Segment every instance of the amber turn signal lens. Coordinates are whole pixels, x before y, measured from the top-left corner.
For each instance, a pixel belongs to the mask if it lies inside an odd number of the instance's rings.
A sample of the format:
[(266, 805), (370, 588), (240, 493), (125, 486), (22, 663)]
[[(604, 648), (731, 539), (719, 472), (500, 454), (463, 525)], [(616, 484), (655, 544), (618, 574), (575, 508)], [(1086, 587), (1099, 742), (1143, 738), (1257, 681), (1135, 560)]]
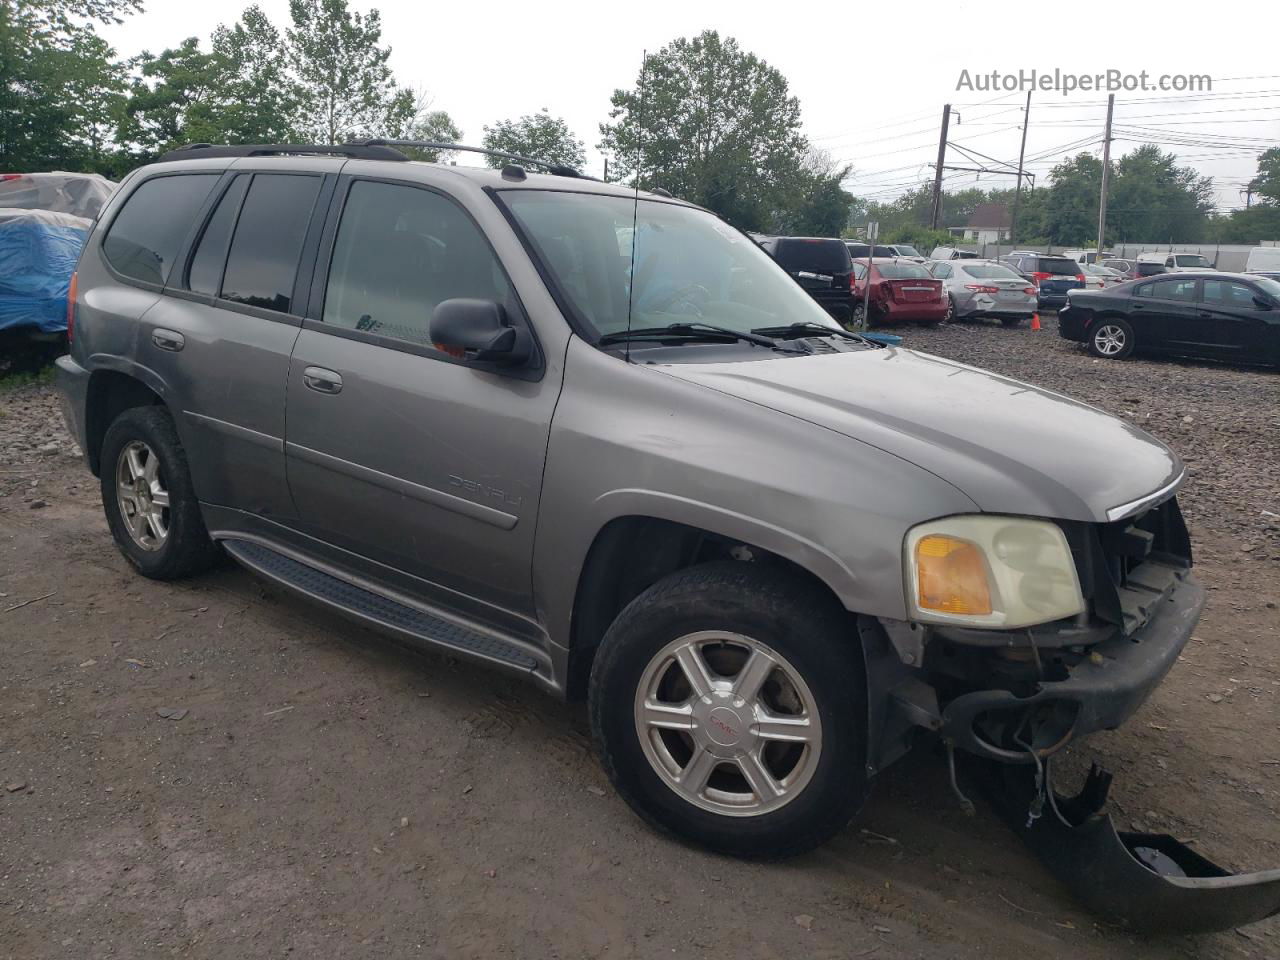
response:
[(947, 536), (934, 534), (923, 537), (916, 546), (918, 604), (921, 609), (956, 615), (989, 615), (992, 609), (986, 566), (980, 549), (971, 542)]

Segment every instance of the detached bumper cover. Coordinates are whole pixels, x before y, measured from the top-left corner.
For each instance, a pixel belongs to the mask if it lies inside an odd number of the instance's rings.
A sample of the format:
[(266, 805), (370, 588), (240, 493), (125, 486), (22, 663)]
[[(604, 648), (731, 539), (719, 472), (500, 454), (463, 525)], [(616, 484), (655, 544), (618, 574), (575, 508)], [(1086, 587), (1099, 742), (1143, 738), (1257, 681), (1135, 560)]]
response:
[(1144, 626), (1129, 637), (1119, 636), (1094, 646), (1089, 657), (1071, 669), (1066, 679), (1040, 682), (1036, 693), (1022, 698), (1005, 690), (978, 691), (959, 696), (948, 704), (942, 714), (942, 734), (961, 748), (987, 758), (1014, 763), (1032, 762), (1027, 751), (1007, 750), (990, 743), (975, 730), (975, 721), (984, 713), (1027, 708), (1062, 700), (1078, 706), (1070, 737), (1074, 739), (1095, 731), (1116, 728), (1138, 709), (1173, 666), (1190, 637), (1204, 605), (1205, 591), (1189, 573), (1181, 572), (1177, 586), (1160, 600)]

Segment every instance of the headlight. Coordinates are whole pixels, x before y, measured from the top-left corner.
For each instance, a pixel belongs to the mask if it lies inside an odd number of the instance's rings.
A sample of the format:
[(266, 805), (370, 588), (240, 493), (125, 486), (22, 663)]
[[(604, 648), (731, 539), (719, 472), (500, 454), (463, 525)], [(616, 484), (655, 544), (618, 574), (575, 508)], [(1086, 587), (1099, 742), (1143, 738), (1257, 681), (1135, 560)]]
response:
[(904, 552), (910, 618), (924, 622), (1000, 628), (1019, 628), (1079, 614), (1085, 607), (1074, 562), (1063, 531), (1051, 522), (1023, 518), (981, 515), (951, 517), (922, 524), (908, 531)]

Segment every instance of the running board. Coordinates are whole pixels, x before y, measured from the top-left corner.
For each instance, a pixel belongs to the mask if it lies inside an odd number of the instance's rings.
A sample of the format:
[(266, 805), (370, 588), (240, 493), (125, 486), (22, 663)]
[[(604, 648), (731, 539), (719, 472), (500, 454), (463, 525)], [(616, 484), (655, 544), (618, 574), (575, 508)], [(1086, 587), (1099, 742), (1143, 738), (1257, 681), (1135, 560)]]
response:
[(419, 642), (525, 672), (535, 672), (540, 663), (536, 658), (516, 644), (447, 620), (345, 580), (256, 542), (240, 539), (225, 539), (220, 542), (230, 555), (247, 568), (287, 588), (320, 602), (370, 626)]

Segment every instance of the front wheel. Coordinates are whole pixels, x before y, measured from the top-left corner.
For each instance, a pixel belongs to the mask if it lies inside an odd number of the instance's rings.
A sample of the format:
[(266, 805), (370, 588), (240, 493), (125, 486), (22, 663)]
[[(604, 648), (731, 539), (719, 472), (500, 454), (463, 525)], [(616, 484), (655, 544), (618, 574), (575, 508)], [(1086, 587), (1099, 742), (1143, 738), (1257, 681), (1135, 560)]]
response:
[(1090, 332), (1088, 344), (1089, 350), (1094, 356), (1105, 359), (1123, 359), (1133, 352), (1135, 344), (1133, 329), (1128, 322), (1118, 317), (1101, 319)]
[(866, 694), (863, 664), (850, 617), (824, 589), (788, 573), (748, 563), (715, 563), (683, 570), (662, 580), (630, 603), (607, 632), (592, 668), (589, 696), (593, 734), (605, 767), (616, 788), (638, 814), (658, 828), (725, 854), (770, 859), (797, 854), (821, 844), (845, 826), (866, 797)]

